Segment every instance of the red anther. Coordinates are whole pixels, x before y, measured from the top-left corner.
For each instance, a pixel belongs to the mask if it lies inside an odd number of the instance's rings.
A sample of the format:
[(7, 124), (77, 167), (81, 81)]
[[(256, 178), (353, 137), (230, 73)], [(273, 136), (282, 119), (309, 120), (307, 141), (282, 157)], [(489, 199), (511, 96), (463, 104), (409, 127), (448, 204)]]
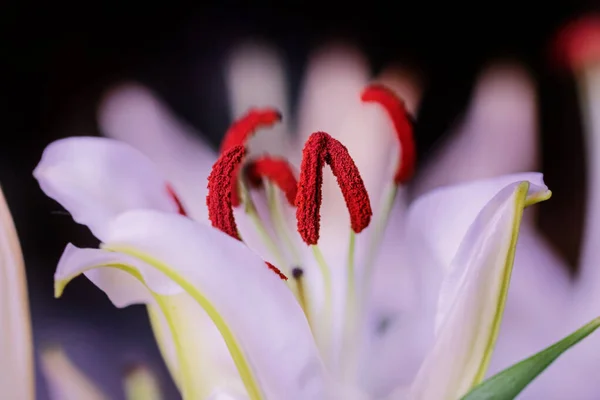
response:
[(399, 184), (406, 182), (414, 174), (416, 159), (416, 152), (413, 134), (413, 128), (410, 116), (406, 109), (404, 102), (392, 91), (383, 85), (377, 84), (372, 84), (365, 88), (361, 96), (362, 102), (374, 102), (378, 103), (384, 107), (391, 119), (395, 128), (400, 148), (400, 161), (394, 177), (394, 183)]
[(187, 216), (187, 214), (184, 208), (182, 203), (174, 190), (171, 185), (167, 183), (166, 185), (166, 189), (168, 194), (172, 199), (175, 203), (178, 209), (178, 212), (180, 215)]
[(297, 213), (297, 223), (298, 231), (305, 242), (310, 245), (317, 244), (319, 238), (320, 222), (320, 208), (322, 200), (323, 166), (328, 164), (336, 178), (346, 203), (350, 216), (351, 227), (354, 232), (358, 233), (368, 226), (372, 215), (371, 207), (368, 194), (358, 170), (346, 147), (325, 132), (315, 132), (309, 138), (304, 147), (296, 199)]
[(289, 203), (294, 207), (297, 191), (297, 181), (290, 165), (285, 159), (279, 158), (272, 158), (267, 156), (263, 156), (254, 160), (247, 165), (245, 175), (249, 183), (254, 187), (261, 187), (263, 177), (271, 181), (283, 191)]
[(265, 261), (266, 264), (268, 268), (277, 274), (282, 280), (287, 281), (288, 279), (286, 275), (282, 273), (279, 269), (272, 264), (268, 262)]
[(282, 120), (282, 114), (277, 110), (273, 108), (266, 108), (264, 109), (250, 109), (247, 114), (235, 121), (226, 133), (220, 147), (220, 154), (235, 146), (240, 145), (245, 145), (249, 137), (260, 127), (269, 127)]
[(242, 162), (245, 155), (245, 147), (241, 145), (233, 147), (222, 154), (215, 163), (208, 178), (208, 188), (207, 203), (209, 218), (213, 226), (233, 237), (240, 240), (238, 233), (233, 211), (231, 199), (232, 187), (232, 179), (233, 175)]
[(241, 164), (236, 166), (233, 173), (231, 180), (231, 202), (233, 207), (237, 207), (241, 204), (241, 200), (239, 194), (238, 176), (242, 166)]
[(600, 63), (600, 14), (592, 14), (581, 18), (568, 24), (560, 31), (556, 41), (554, 49), (559, 62), (565, 64), (569, 67), (577, 69), (584, 68), (592, 62)]

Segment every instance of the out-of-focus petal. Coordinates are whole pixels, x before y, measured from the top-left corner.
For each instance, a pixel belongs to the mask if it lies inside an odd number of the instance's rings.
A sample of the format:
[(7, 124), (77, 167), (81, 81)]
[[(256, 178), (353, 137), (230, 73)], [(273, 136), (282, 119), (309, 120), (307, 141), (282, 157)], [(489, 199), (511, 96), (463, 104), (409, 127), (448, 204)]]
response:
[(0, 190), (0, 327), (0, 388), (4, 397), (17, 399), (34, 400), (34, 380), (31, 330), (24, 262), (16, 230), (2, 191)]
[(216, 154), (197, 132), (174, 117), (169, 109), (148, 89), (140, 85), (130, 83), (119, 86), (108, 92), (99, 108), (98, 117), (101, 131), (105, 135), (126, 142), (138, 149), (152, 160), (161, 170), (180, 196), (186, 210), (191, 217), (199, 221), (208, 221), (205, 198), (207, 193), (206, 180), (216, 158)]
[(282, 121), (265, 131), (253, 136), (249, 141), (248, 145), (251, 153), (259, 154), (264, 153), (287, 156), (291, 153), (291, 140), (289, 128), (289, 122), (291, 118), (288, 95), (287, 79), (283, 61), (275, 49), (263, 44), (255, 42), (250, 42), (235, 48), (230, 57), (227, 70), (227, 82), (232, 116), (232, 120), (236, 120), (246, 113), (250, 108), (274, 107), (280, 111), (283, 117)]
[(415, 196), (421, 195), (436, 187), (479, 179), (533, 170), (537, 169), (538, 156), (537, 125), (537, 101), (533, 84), (530, 77), (520, 67), (512, 65), (494, 65), (484, 72), (479, 80), (464, 120), (440, 149), (432, 155), (431, 160), (422, 170), (415, 185)]
[(162, 396), (158, 381), (155, 375), (147, 368), (143, 366), (136, 366), (127, 372), (124, 381), (124, 387), (127, 400), (161, 400)]
[(69, 359), (61, 348), (50, 348), (43, 351), (41, 355), (41, 367), (47, 383), (49, 396), (53, 400), (106, 400), (108, 399), (95, 384), (88, 379)]

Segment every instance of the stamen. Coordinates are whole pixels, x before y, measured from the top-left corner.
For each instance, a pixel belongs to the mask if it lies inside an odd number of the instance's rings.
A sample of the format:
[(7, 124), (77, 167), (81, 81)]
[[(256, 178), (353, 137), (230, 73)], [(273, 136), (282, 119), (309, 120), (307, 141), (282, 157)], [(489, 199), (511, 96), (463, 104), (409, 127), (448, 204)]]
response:
[(168, 195), (172, 198), (176, 205), (178, 209), (178, 212), (180, 215), (187, 216), (187, 214), (184, 208), (182, 203), (176, 193), (172, 186), (170, 184), (166, 184), (166, 188)]
[(261, 127), (269, 127), (277, 122), (281, 121), (282, 117), (281, 113), (275, 109), (271, 108), (266, 108), (264, 109), (252, 109), (245, 115), (233, 123), (232, 125), (226, 133), (221, 144), (220, 152), (221, 154), (235, 146), (241, 145), (245, 146), (249, 137), (254, 134), (257, 129)]
[(215, 163), (208, 178), (208, 188), (207, 203), (209, 218), (213, 226), (236, 239), (240, 240), (233, 212), (231, 197), (232, 189), (232, 178), (234, 173), (242, 162), (246, 151), (244, 146), (238, 145), (224, 152)]
[(598, 63), (600, 59), (600, 15), (590, 14), (574, 21), (565, 26), (560, 32), (555, 42), (554, 49), (557, 60), (566, 66), (577, 70), (582, 69), (594, 62)]
[(236, 167), (232, 175), (231, 182), (231, 199), (232, 207), (237, 207), (241, 205), (241, 199), (239, 193), (239, 188), (238, 179), (240, 171), (240, 169), (242, 166), (241, 164), (237, 166)]
[(413, 120), (406, 108), (404, 103), (394, 92), (382, 85), (378, 84), (371, 84), (362, 92), (361, 99), (364, 102), (373, 102), (378, 103), (384, 107), (391, 119), (395, 128), (399, 143), (401, 158), (394, 177), (394, 182), (397, 184), (405, 183), (414, 174), (416, 158), (416, 152), (413, 134)]
[(288, 280), (287, 276), (282, 273), (279, 269), (272, 264), (268, 262), (265, 262), (269, 269), (276, 273), (282, 280), (286, 281)]
[(323, 167), (327, 162), (336, 178), (346, 203), (350, 216), (351, 227), (354, 232), (358, 233), (368, 226), (372, 215), (369, 197), (359, 172), (346, 147), (325, 132), (316, 132), (311, 135), (304, 146), (296, 199), (298, 231), (305, 242), (310, 245), (317, 244), (319, 238), (320, 222), (320, 208), (322, 200)]
[[(221, 144), (220, 152), (221, 154), (233, 147), (240, 145), (245, 146), (249, 137), (253, 135), (258, 128), (263, 127), (269, 127), (282, 120), (282, 115), (278, 110), (271, 108), (264, 109), (251, 109), (242, 117), (235, 121), (226, 133)], [(239, 197), (238, 186), (239, 166), (234, 172), (232, 176), (232, 180), (231, 200), (233, 207), (237, 207), (242, 203)]]
[(293, 278), (297, 280), (302, 278), (302, 277), (304, 273), (303, 269), (299, 267), (294, 267), (292, 270), (292, 274)]
[(293, 173), (290, 165), (286, 160), (279, 158), (273, 158), (266, 156), (254, 160), (247, 165), (245, 173), (250, 184), (254, 187), (262, 187), (262, 177), (271, 181), (283, 191), (290, 205), (294, 206), (297, 193), (297, 181)]

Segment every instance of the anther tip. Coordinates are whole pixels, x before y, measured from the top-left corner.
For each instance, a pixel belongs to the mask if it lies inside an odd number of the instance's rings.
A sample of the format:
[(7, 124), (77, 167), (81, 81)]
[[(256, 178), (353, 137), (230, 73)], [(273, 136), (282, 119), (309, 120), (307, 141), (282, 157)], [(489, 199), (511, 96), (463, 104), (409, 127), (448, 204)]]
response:
[(292, 275), (295, 280), (299, 279), (303, 276), (304, 272), (302, 268), (298, 267), (294, 267), (292, 270)]
[(558, 62), (560, 66), (578, 70), (584, 68), (591, 63), (600, 63), (600, 14), (589, 14), (566, 24), (559, 32), (552, 44), (553, 58)]

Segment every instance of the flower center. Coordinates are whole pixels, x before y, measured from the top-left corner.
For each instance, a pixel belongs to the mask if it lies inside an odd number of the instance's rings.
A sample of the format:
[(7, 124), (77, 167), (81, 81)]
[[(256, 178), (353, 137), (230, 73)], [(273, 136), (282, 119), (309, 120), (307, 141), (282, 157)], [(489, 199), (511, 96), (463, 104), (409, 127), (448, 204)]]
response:
[[(253, 109), (234, 123), (227, 132), (220, 149), (220, 156), (214, 165), (208, 180), (207, 207), (212, 226), (239, 240), (243, 240), (251, 245), (262, 245), (260, 252), (269, 268), (282, 278), (294, 293), (304, 311), (319, 345), (332, 365), (339, 361), (341, 368), (353, 373), (356, 362), (352, 357), (341, 361), (330, 355), (336, 352), (335, 336), (334, 317), (339, 315), (344, 322), (342, 346), (354, 355), (361, 330), (357, 328), (364, 320), (362, 316), (371, 268), (399, 186), (407, 181), (413, 174), (416, 155), (412, 123), (402, 100), (387, 88), (374, 84), (365, 88), (361, 95), (362, 103), (375, 103), (382, 106), (393, 125), (399, 147), (398, 163), (389, 179), (387, 194), (368, 193), (360, 172), (347, 148), (339, 141), (324, 131), (312, 133), (304, 145), (298, 178), (292, 165), (282, 158), (266, 155), (252, 156), (247, 147), (247, 142), (259, 128), (269, 127), (281, 120), (281, 114), (273, 108)], [(340, 258), (328, 259), (319, 247), (323, 193), (323, 167), (329, 166), (336, 179), (349, 215), (349, 238), (328, 238), (337, 241), (349, 240)], [(373, 218), (372, 200), (377, 201), (378, 213), (374, 226), (359, 244), (368, 247), (368, 254), (356, 258), (357, 236), (369, 226)], [(342, 311), (334, 300), (335, 286), (341, 286), (345, 297)], [(333, 279), (333, 268), (343, 272), (347, 279)], [(338, 265), (340, 260), (345, 260), (345, 265)], [(243, 203), (244, 208), (233, 209)], [(235, 216), (239, 218), (239, 231)], [(260, 240), (251, 244), (252, 239)], [(323, 291), (319, 297), (317, 290)]]

